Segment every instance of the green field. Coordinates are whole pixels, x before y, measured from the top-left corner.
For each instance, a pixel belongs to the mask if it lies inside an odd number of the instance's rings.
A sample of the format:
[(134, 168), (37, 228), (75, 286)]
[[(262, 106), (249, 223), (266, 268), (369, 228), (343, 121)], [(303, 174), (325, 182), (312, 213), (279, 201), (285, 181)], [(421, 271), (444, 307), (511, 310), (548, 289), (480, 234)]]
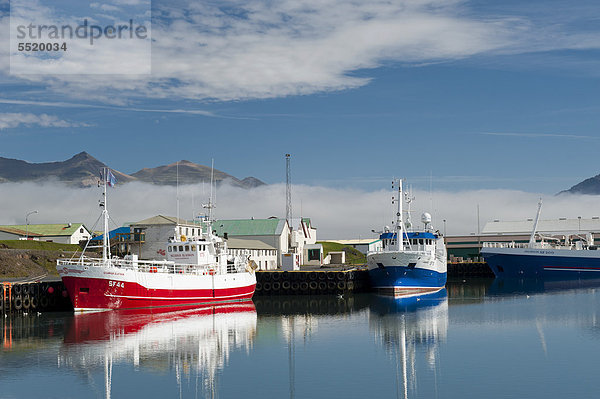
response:
[(66, 244), (50, 242), (29, 240), (0, 240), (0, 248), (15, 249), (45, 250), (50, 251), (76, 251), (82, 249), (76, 244)]
[(330, 251), (336, 252), (343, 251), (346, 253), (346, 263), (352, 265), (366, 264), (366, 256), (362, 253), (356, 249), (351, 246), (341, 244), (337, 243), (327, 242), (317, 242), (323, 245), (324, 255), (325, 258)]

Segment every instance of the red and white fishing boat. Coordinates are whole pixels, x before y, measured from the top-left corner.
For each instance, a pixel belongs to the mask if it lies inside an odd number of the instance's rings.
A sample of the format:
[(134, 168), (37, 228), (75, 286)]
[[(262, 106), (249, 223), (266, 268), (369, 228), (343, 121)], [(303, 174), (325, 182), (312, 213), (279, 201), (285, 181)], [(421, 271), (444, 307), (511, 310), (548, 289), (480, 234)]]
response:
[[(102, 243), (102, 258), (85, 257), (85, 252), (77, 259), (57, 260), (57, 269), (64, 283), (76, 312), (171, 306), (189, 306), (204, 305), (209, 303), (238, 301), (251, 298), (256, 287), (255, 264), (242, 255), (233, 256), (228, 253), (226, 241), (212, 233), (210, 216), (204, 220), (200, 235), (192, 237), (180, 236), (176, 230), (167, 245), (167, 260), (138, 260), (136, 255), (129, 255), (122, 258), (111, 257), (110, 253), (106, 188), (107, 183), (112, 186), (116, 182), (109, 169), (103, 172), (104, 188), (103, 199), (100, 204), (104, 221), (104, 233)], [(213, 209), (210, 201), (206, 208)]]

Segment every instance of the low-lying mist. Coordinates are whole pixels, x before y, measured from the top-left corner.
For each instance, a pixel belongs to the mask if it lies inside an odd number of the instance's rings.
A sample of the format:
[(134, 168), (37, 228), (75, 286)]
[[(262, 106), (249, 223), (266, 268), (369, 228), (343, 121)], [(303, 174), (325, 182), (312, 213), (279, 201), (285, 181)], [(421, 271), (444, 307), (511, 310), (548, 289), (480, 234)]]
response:
[[(521, 220), (535, 216), (538, 199), (543, 196), (542, 219), (565, 217), (570, 218), (600, 216), (600, 202), (598, 196), (564, 194), (560, 196), (509, 190), (480, 190), (452, 192), (442, 191), (432, 192), (414, 191), (413, 225), (419, 225), (421, 212), (426, 211), (432, 213), (434, 226), (442, 232), (444, 218), (448, 235), (475, 233), (478, 229), (477, 208), (479, 204), (479, 221), (482, 229), (486, 222), (494, 219), (507, 220)], [(382, 226), (391, 224), (395, 208), (391, 203), (392, 192), (388, 190), (369, 191), (300, 185), (295, 185), (292, 192), (294, 217), (310, 217), (320, 239), (341, 238), (366, 238), (375, 236), (370, 230), (380, 230)], [(100, 214), (98, 203), (101, 198), (102, 188), (74, 188), (56, 182), (43, 184), (33, 183), (0, 183), (0, 224), (25, 224), (25, 214), (35, 209), (40, 213), (29, 216), (30, 224), (81, 222), (91, 229)], [(177, 216), (177, 198), (179, 195), (179, 217), (187, 219), (204, 212), (201, 203), (206, 203), (210, 194), (208, 185), (162, 186), (135, 182), (108, 188), (108, 207), (113, 223), (112, 228), (128, 222), (135, 222), (158, 214)], [(215, 190), (216, 206), (214, 218), (250, 218), (285, 217), (285, 185), (281, 184), (263, 186), (252, 189), (243, 189), (224, 184)]]

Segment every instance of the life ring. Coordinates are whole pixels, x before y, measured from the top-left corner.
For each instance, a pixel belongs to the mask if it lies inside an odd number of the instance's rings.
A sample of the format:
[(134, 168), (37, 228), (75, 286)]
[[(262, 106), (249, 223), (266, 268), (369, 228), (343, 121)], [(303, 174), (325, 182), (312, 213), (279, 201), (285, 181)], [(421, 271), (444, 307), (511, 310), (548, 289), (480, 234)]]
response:
[(209, 269), (209, 275), (213, 276), (214, 274), (215, 276), (215, 270), (213, 269)]
[(187, 237), (185, 235), (181, 235), (180, 240), (183, 242), (187, 241)]
[(40, 305), (42, 309), (44, 309), (48, 307), (49, 303), (48, 297), (44, 295), (40, 299)]
[(151, 272), (149, 273), (157, 273), (157, 267), (155, 266), (151, 266), (149, 271)]
[(17, 310), (21, 310), (23, 305), (23, 300), (21, 296), (19, 294), (17, 297), (16, 295), (13, 301), (13, 305), (16, 311)]

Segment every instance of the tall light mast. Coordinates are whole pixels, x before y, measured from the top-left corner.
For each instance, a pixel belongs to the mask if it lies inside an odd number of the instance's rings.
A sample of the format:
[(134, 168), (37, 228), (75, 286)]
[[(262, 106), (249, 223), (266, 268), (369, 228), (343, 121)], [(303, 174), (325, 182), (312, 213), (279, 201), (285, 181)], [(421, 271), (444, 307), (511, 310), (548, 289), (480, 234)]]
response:
[(292, 212), (291, 188), (291, 154), (285, 154), (286, 162), (286, 219), (289, 226), (291, 226)]

